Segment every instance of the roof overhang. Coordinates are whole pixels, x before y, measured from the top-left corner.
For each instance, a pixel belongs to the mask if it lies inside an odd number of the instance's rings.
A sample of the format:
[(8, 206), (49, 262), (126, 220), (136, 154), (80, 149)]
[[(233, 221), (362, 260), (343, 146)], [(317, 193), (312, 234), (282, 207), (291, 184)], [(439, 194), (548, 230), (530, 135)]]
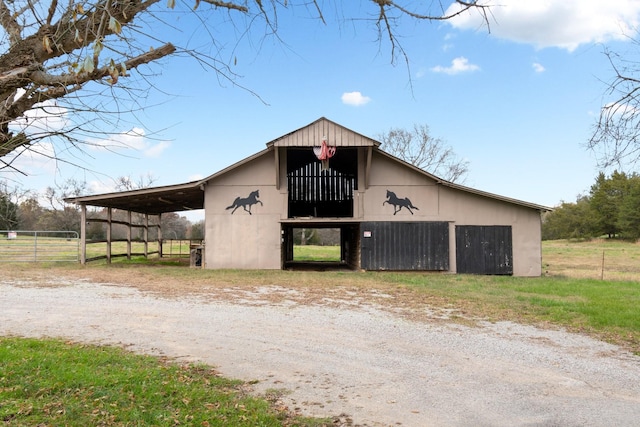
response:
[(142, 189), (113, 193), (77, 197), (65, 198), (65, 202), (91, 206), (112, 208), (155, 215), (165, 213), (204, 209), (204, 183), (200, 181), (189, 182), (189, 183), (167, 186)]

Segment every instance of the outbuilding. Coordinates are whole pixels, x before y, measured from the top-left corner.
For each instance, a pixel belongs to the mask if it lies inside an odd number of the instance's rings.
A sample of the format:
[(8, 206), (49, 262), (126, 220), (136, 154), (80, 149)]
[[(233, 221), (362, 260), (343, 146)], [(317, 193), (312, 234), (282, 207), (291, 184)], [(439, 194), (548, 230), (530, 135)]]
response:
[(103, 206), (154, 215), (169, 212), (205, 208), (205, 246), (203, 267), (215, 269), (283, 269), (293, 264), (294, 230), (302, 228), (330, 228), (339, 230), (342, 264), (355, 269), (433, 271), (460, 273), (536, 276), (541, 275), (541, 213), (550, 210), (543, 206), (492, 194), (443, 180), (381, 150), (380, 143), (323, 117), (299, 129), (267, 143), (265, 149), (204, 179), (179, 185), (67, 199), (83, 206)]

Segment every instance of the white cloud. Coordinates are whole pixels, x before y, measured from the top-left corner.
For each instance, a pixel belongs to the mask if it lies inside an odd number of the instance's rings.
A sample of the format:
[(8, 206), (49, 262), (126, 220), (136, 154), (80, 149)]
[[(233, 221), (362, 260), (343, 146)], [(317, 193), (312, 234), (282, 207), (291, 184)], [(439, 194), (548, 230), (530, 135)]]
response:
[(145, 157), (150, 157), (155, 158), (160, 157), (161, 154), (171, 145), (169, 141), (161, 141), (151, 145), (147, 148), (143, 150)]
[(171, 145), (169, 141), (152, 141), (147, 138), (144, 129), (140, 128), (132, 128), (131, 130), (116, 134), (109, 135), (109, 138), (95, 138), (89, 141), (90, 146), (95, 149), (99, 149), (111, 151), (119, 151), (131, 149), (142, 153), (143, 157), (148, 157), (157, 158)]
[[(491, 35), (499, 38), (533, 45), (538, 48), (557, 47), (572, 51), (582, 44), (626, 39), (626, 36), (634, 35), (640, 22), (640, 0), (535, 0), (531, 1), (515, 0), (482, 0), (480, 3), (493, 5), (490, 9), (490, 25)], [(476, 30), (484, 28), (482, 16), (476, 11), (468, 11), (447, 22), (456, 28)], [(461, 6), (455, 2), (447, 11), (448, 15)]]
[(113, 183), (109, 184), (105, 184), (104, 182), (94, 180), (89, 182), (88, 182), (87, 186), (88, 194), (102, 194), (115, 192), (117, 191)]
[(371, 98), (367, 96), (362, 95), (358, 90), (353, 92), (345, 92), (341, 97), (342, 102), (347, 105), (357, 106), (361, 106), (366, 104), (370, 102)]
[[(23, 132), (29, 135), (41, 136), (46, 133), (50, 133), (59, 131), (65, 128), (69, 124), (68, 115), (68, 110), (64, 107), (59, 106), (54, 100), (47, 100), (47, 101), (34, 105), (31, 110), (26, 111), (22, 117), (10, 123), (10, 129), (15, 132)], [(23, 90), (16, 95), (16, 101), (24, 94)]]
[(539, 63), (535, 62), (537, 63), (533, 63), (532, 66), (535, 72), (537, 73), (541, 73), (545, 71), (546, 71), (545, 67)]
[(466, 72), (472, 72), (480, 70), (479, 66), (469, 63), (468, 59), (464, 57), (460, 57), (453, 59), (450, 67), (436, 66), (430, 70), (437, 73), (443, 73), (447, 74), (452, 75), (458, 74)]
[[(3, 171), (9, 173), (16, 170), (31, 176), (48, 175), (53, 175), (56, 171), (57, 164), (55, 160), (56, 154), (52, 143), (40, 141), (30, 145), (23, 153), (21, 150), (16, 150), (6, 156), (2, 160), (7, 163), (11, 163), (11, 168), (8, 168)], [(20, 175), (16, 171), (16, 176)]]

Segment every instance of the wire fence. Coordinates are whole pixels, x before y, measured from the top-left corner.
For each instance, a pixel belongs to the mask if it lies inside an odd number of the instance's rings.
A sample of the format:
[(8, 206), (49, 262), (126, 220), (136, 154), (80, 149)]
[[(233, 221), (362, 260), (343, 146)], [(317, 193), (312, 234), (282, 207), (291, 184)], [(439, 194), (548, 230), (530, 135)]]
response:
[(79, 237), (77, 232), (71, 231), (46, 231), (0, 230), (0, 262), (79, 262)]

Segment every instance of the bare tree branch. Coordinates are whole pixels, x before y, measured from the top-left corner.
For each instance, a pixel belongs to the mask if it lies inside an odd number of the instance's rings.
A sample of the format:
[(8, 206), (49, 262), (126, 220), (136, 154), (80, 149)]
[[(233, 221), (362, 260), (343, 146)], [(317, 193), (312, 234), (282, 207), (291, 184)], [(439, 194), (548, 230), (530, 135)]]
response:
[(21, 38), (21, 27), (17, 22), (12, 15), (10, 10), (7, 7), (4, 0), (0, 1), (0, 24), (5, 30), (9, 36), (10, 43), (13, 44), (17, 43)]
[(605, 54), (608, 58), (615, 75), (613, 79), (608, 85), (605, 95), (614, 100), (605, 103), (594, 126), (592, 136), (585, 146), (596, 154), (599, 166), (604, 169), (617, 168), (623, 171), (626, 167), (635, 167), (640, 160), (640, 41), (630, 38), (635, 50), (622, 55), (605, 49)]
[[(174, 45), (154, 24), (172, 25), (165, 22), (165, 16), (171, 16), (176, 0), (165, 4), (160, 0), (28, 0), (0, 0), (0, 37), (6, 50), (0, 53), (0, 169), (13, 169), (16, 156), (37, 149), (35, 144), (46, 139), (60, 144), (58, 153), (82, 152), (89, 135), (110, 135), (104, 129), (113, 129), (124, 113), (131, 114), (135, 108), (144, 109), (144, 88), (137, 86), (140, 81), (153, 88), (153, 79), (143, 74), (141, 65), (152, 64), (176, 54), (187, 54), (215, 73), (220, 82), (235, 85), (259, 97), (256, 93), (238, 83), (239, 76), (233, 72), (232, 64), (220, 59), (220, 53), (201, 52)], [(310, 16), (326, 25), (323, 3), (316, 0), (193, 0), (193, 7), (187, 5), (187, 13), (199, 13), (200, 2), (208, 4), (212, 13), (228, 13), (236, 42), (254, 35), (254, 26), (259, 26), (258, 37), (278, 36), (278, 14), (284, 10), (297, 7), (305, 9)], [(398, 31), (404, 17), (419, 21), (443, 21), (473, 10), (480, 12), (487, 23), (487, 7), (472, 0), (454, 0), (457, 7), (447, 12), (440, 2), (425, 3), (394, 0), (369, 0), (376, 11), (373, 20), (366, 18), (376, 26), (380, 43), (389, 43), (392, 64), (398, 55), (403, 57), (408, 67), (409, 59), (401, 44)], [(51, 107), (48, 117), (62, 114), (57, 102), (65, 104), (63, 110), (87, 121), (83, 124), (67, 121), (65, 129), (39, 129), (29, 121), (45, 106)], [(224, 44), (215, 38), (212, 26), (208, 46), (214, 51)], [(201, 23), (205, 28), (211, 24), (202, 18)], [(139, 82), (132, 81), (133, 69)], [(148, 44), (160, 46), (149, 51)], [(236, 26), (235, 16), (243, 17)], [(146, 18), (157, 20), (150, 25)], [(97, 122), (110, 124), (100, 127)]]
[(458, 158), (451, 147), (447, 146), (442, 139), (432, 137), (428, 126), (415, 124), (412, 130), (393, 128), (379, 135), (378, 139), (382, 144), (381, 148), (391, 154), (421, 169), (450, 182), (462, 183), (468, 171), (469, 162)]

